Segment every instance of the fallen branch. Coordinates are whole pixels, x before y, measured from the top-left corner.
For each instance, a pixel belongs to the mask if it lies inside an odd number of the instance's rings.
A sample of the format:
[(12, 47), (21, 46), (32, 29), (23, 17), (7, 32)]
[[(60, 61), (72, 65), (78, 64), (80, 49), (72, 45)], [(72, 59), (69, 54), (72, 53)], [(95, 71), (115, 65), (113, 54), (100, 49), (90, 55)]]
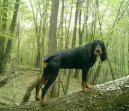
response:
[(12, 74), (14, 75), (9, 75), (6, 77), (3, 78), (5, 79), (0, 80), (0, 88), (7, 84), (8, 80), (12, 79), (18, 75), (19, 74)]
[(7, 82), (9, 78), (9, 77), (5, 78), (4, 79), (0, 81), (0, 88), (4, 86), (6, 83), (7, 85)]
[(21, 103), (22, 105), (29, 101), (29, 99), (31, 95), (31, 91), (36, 87), (39, 82), (39, 79), (38, 79), (35, 81), (28, 87), (24, 96)]

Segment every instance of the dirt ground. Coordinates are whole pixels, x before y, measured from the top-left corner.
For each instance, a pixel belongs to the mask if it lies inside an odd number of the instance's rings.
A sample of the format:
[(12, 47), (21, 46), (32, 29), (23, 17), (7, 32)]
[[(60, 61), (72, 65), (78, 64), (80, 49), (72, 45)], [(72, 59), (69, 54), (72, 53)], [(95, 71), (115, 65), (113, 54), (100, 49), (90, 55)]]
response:
[[(19, 104), (21, 101), (25, 93), (28, 86), (39, 77), (40, 73), (41, 72), (31, 69), (17, 69), (16, 68), (15, 73), (18, 75), (14, 77), (10, 79), (9, 79), (7, 84), (1, 88), (0, 89), (0, 101), (6, 103), (10, 104), (12, 103)], [(81, 90), (81, 81), (76, 79), (72, 77), (71, 77), (68, 93), (69, 94), (75, 92), (79, 90)], [(31, 93), (30, 101), (35, 101), (35, 91), (34, 89)], [(66, 77), (64, 74), (63, 74), (61, 74), (61, 80), (64, 86), (65, 83)], [(59, 96), (63, 96), (63, 94), (61, 90), (61, 95)], [(2, 76), (1, 77), (2, 79)]]

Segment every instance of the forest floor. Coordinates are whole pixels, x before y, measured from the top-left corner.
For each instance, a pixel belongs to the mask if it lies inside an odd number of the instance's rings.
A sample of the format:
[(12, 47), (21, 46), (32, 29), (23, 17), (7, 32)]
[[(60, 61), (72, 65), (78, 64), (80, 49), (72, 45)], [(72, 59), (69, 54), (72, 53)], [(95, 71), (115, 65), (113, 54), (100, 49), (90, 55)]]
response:
[[(21, 101), (26, 91), (27, 87), (31, 85), (31, 83), (35, 81), (38, 77), (40, 74), (40, 72), (39, 71), (34, 69), (35, 68), (30, 68), (18, 67), (20, 68), (16, 68), (15, 71), (16, 76), (8, 80), (7, 84), (4, 86), (0, 88), (0, 100), (2, 103), (6, 103), (10, 104), (12, 103), (19, 104)], [(72, 77), (71, 76), (70, 83), (68, 93), (69, 94), (70, 94), (77, 91), (81, 89), (81, 81), (78, 80)], [(29, 101), (35, 101), (35, 91), (34, 89), (31, 93), (31, 96)], [(66, 76), (63, 74), (61, 74), (61, 80), (64, 86), (66, 80)], [(63, 96), (62, 90), (60, 96), (60, 97)], [(3, 76), (0, 77), (1, 79)]]
[[(41, 110), (44, 108), (44, 111), (49, 111), (49, 109), (53, 108), (52, 111), (66, 111), (67, 109), (71, 111), (120, 111), (129, 111), (129, 76), (125, 77), (112, 81), (111, 81), (93, 86), (93, 90), (91, 92), (85, 93), (83, 91), (79, 91), (81, 90), (81, 81), (78, 80), (72, 77), (71, 76), (69, 91), (67, 96), (63, 96), (62, 92), (60, 98), (53, 99), (49, 99), (48, 105), (44, 107), (38, 102), (35, 102), (35, 97), (34, 99), (35, 92), (34, 90), (32, 91), (30, 99), (30, 100), (31, 101), (24, 105), (19, 106), (28, 86), (37, 79), (40, 74), (40, 73), (37, 69), (29, 68), (27, 70), (26, 66), (25, 68), (21, 67), (23, 68), (16, 68), (14, 71), (16, 75), (12, 78), (9, 79), (6, 85), (0, 88), (0, 110), (9, 111), (27, 111), (31, 109), (31, 111)], [(61, 75), (61, 79), (63, 83), (64, 84), (66, 80), (66, 75), (65, 77), (62, 73)], [(0, 80), (5, 77), (0, 76)]]

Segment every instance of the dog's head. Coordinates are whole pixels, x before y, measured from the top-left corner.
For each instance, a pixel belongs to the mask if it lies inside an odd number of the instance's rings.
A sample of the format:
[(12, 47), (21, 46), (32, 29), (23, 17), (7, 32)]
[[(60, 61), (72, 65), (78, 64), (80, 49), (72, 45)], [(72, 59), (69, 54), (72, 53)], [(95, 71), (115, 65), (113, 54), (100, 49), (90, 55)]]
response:
[(92, 46), (92, 53), (96, 56), (100, 56), (100, 58), (102, 62), (106, 60), (107, 59), (107, 55), (105, 46), (103, 41), (98, 40), (94, 40), (96, 41), (93, 41)]

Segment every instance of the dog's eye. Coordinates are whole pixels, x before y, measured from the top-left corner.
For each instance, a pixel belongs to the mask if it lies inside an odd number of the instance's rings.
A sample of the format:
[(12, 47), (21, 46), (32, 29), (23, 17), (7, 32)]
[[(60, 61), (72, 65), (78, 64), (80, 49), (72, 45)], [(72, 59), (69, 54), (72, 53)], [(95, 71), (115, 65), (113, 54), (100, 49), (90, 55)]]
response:
[(95, 42), (94, 45), (97, 45), (99, 43)]
[(100, 46), (103, 46), (103, 43), (100, 43)]

